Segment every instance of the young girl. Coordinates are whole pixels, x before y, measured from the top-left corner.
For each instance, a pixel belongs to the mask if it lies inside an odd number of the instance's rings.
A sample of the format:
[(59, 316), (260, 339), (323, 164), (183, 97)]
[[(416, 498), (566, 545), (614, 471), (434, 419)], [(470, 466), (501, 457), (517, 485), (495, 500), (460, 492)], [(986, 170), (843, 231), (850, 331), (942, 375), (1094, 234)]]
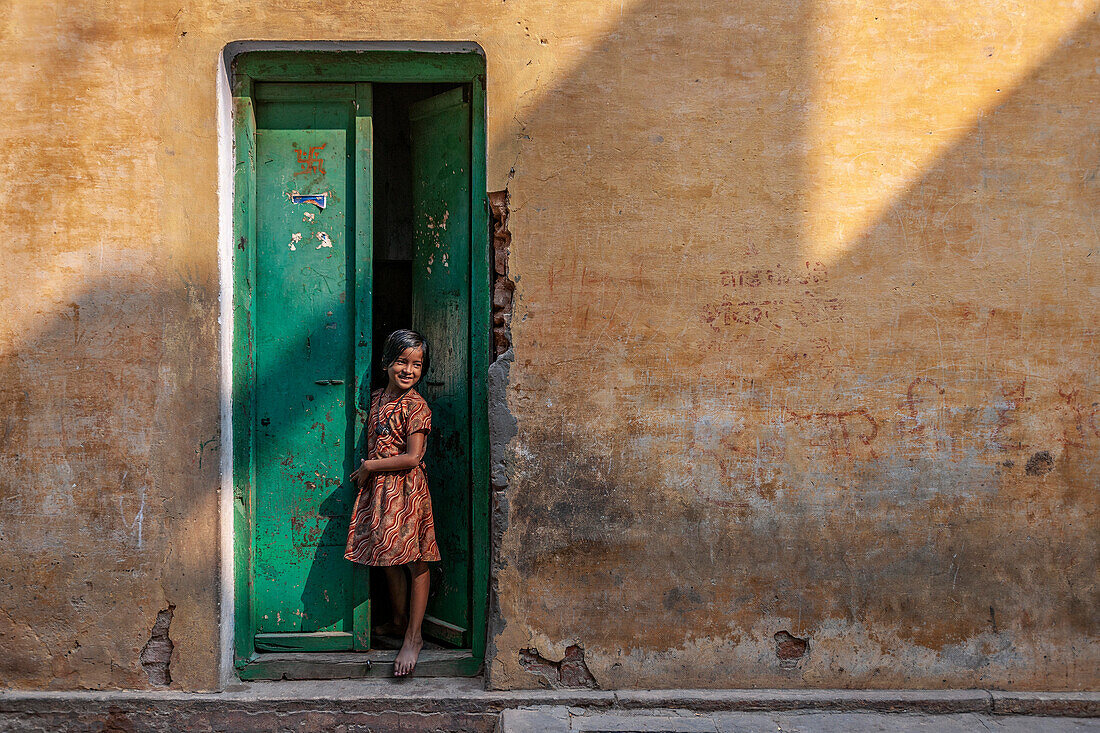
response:
[(394, 663), (394, 675), (405, 676), (412, 672), (423, 644), (421, 629), (429, 591), (428, 561), (439, 561), (431, 503), (423, 461), (427, 434), (431, 428), (431, 413), (425, 401), (413, 388), (429, 365), (429, 346), (422, 336), (413, 330), (397, 330), (386, 339), (381, 361), (388, 380), (387, 387), (372, 392), (367, 429), (367, 456), (351, 476), (359, 488), (351, 520), (345, 557), (354, 562), (384, 567), (394, 615), (393, 622), (378, 630), (391, 634), (404, 634), (403, 643)]

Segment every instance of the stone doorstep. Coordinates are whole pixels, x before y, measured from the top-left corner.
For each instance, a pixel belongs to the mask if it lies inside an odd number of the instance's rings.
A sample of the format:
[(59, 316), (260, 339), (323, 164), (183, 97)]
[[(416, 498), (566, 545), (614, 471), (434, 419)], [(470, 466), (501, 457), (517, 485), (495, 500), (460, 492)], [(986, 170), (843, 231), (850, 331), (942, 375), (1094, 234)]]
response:
[(1100, 732), (1100, 719), (1072, 717), (998, 716), (986, 713), (949, 713), (936, 715), (909, 713), (795, 711), (778, 713), (748, 712), (699, 713), (688, 710), (606, 711), (594, 712), (583, 709), (558, 706), (511, 709), (503, 711), (497, 721), (496, 733), (774, 733), (779, 730), (794, 733), (817, 733), (841, 731), (848, 733), (909, 733), (969, 733), (976, 730), (997, 730), (1006, 733), (1091, 733)]
[(0, 713), (53, 713), (82, 712), (97, 708), (141, 711), (158, 710), (300, 712), (317, 711), (486, 713), (495, 714), (507, 709), (557, 706), (599, 710), (636, 711), (667, 709), (687, 710), (693, 713), (810, 711), (899, 713), (1021, 715), (1100, 717), (1100, 692), (995, 692), (983, 690), (697, 690), (619, 690), (557, 689), (497, 691), (485, 690), (479, 678), (415, 678), (401, 681), (380, 679), (261, 682), (238, 684), (223, 692), (193, 693), (169, 690), (143, 691), (0, 691)]

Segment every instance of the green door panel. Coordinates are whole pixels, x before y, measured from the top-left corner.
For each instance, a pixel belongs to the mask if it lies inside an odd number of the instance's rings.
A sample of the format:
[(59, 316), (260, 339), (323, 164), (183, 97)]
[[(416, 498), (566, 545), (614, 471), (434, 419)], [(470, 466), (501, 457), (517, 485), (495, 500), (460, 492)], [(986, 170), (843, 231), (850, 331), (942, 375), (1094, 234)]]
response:
[[(354, 169), (350, 157), (355, 150), (355, 85), (293, 85), (296, 98), (312, 96), (308, 101), (281, 100), (277, 84), (256, 105), (256, 257), (254, 293), (255, 430), (254, 621), (257, 634), (293, 634), (284, 648), (315, 648), (305, 636), (328, 631), (326, 645), (339, 638), (341, 647), (351, 649), (356, 607), (366, 592), (343, 553), (354, 494), (349, 481), (355, 440), (355, 363), (356, 299), (353, 281), (349, 288), (349, 274), (355, 272)], [(295, 203), (294, 195), (325, 195), (324, 209), (313, 203)]]
[[(424, 635), (464, 649), (461, 669), (448, 667), (448, 673), (476, 674), (484, 652), (488, 569), (488, 468), (484, 376), (488, 367), (490, 266), (485, 186), (485, 61), (481, 53), (375, 52), (248, 52), (235, 57), (232, 73), (235, 162), (233, 177), (233, 430), (235, 666), (242, 679), (278, 679), (305, 654), (369, 650), (371, 610), (367, 569), (342, 558), (355, 491), (345, 479), (363, 451), (364, 398), (369, 394), (373, 336), (372, 291), (378, 283), (378, 301), (407, 323), (409, 308), (434, 347), (435, 366), (419, 386), (435, 415), (427, 462), (443, 563), (433, 564), (433, 592)], [(399, 259), (414, 245), (416, 277), (409, 259), (388, 262), (376, 273), (372, 264), (375, 197), (400, 216), (399, 226), (379, 221), (382, 234), (400, 237)], [(401, 158), (375, 191), (374, 125), (379, 123), (385, 159)], [(329, 668), (323, 653), (316, 668), (340, 676), (347, 665)], [(291, 198), (325, 193), (324, 207)], [(374, 281), (397, 269), (401, 286)], [(372, 96), (386, 100), (382, 117), (374, 118)], [(410, 102), (449, 86), (453, 90), (410, 106)], [(427, 658), (423, 671), (439, 674), (438, 664)], [(415, 214), (415, 237), (408, 231), (409, 214)], [(417, 182), (412, 197), (406, 175)]]
[(458, 647), (470, 644), (470, 373), (469, 355), (470, 333), (470, 162), (471, 116), (467, 87), (460, 87), (410, 106), (412, 151), (414, 252), (412, 305), (413, 327), (425, 335), (432, 349), (430, 369), (418, 387), (433, 412), (433, 429), (428, 440), (426, 461), (438, 543), (442, 558), (441, 573), (433, 573), (434, 588), (424, 632)]
[[(373, 206), (371, 92), (368, 84), (260, 83), (255, 89), (255, 238), (252, 314), (253, 395), (252, 622), (257, 651), (343, 651), (369, 648), (369, 603), (365, 571), (342, 556), (355, 492), (347, 478), (358, 459), (364, 417), (356, 397), (370, 368), (371, 220)], [(409, 117), (413, 188), (412, 323), (432, 344), (432, 366), (418, 387), (434, 411), (426, 459), (442, 562), (433, 574), (434, 587), (424, 633), (455, 647), (471, 646), (472, 519), (471, 484), (471, 109), (468, 85), (411, 105)]]

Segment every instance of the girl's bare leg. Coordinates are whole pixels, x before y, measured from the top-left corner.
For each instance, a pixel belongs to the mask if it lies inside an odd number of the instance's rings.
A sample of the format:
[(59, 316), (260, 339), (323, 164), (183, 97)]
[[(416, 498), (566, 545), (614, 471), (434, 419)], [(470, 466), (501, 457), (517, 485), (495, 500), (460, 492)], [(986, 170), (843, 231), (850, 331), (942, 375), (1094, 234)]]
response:
[(421, 628), (427, 604), (430, 576), (427, 563), (423, 561), (417, 561), (407, 565), (411, 578), (408, 622), (402, 647), (395, 660), (394, 671), (395, 676), (405, 676), (411, 673), (415, 667), (419, 653), (423, 646)]
[(404, 636), (408, 623), (408, 585), (404, 566), (384, 566), (392, 612), (392, 620), (388, 623), (379, 625), (376, 629), (376, 633), (386, 636)]

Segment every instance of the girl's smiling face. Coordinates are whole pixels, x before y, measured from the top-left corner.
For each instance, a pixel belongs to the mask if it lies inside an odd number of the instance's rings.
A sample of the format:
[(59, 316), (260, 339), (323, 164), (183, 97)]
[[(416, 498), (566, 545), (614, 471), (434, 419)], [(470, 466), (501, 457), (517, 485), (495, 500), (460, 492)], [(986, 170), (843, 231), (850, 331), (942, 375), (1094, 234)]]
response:
[(423, 367), (423, 349), (410, 347), (404, 350), (393, 363), (388, 366), (386, 370), (390, 386), (402, 391), (410, 389), (420, 379)]

